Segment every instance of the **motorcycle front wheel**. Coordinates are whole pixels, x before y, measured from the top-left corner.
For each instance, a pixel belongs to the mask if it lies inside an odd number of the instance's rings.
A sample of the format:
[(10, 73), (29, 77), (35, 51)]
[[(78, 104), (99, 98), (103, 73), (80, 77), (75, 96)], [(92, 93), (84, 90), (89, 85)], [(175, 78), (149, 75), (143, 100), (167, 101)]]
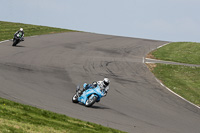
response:
[(93, 96), (91, 99), (92, 94), (88, 99), (85, 104), (86, 107), (91, 107), (96, 101), (98, 97), (97, 96)]
[(74, 103), (78, 103), (78, 96), (76, 92), (72, 98), (72, 102)]
[(15, 39), (12, 46), (16, 46), (18, 42), (18, 41), (19, 40)]

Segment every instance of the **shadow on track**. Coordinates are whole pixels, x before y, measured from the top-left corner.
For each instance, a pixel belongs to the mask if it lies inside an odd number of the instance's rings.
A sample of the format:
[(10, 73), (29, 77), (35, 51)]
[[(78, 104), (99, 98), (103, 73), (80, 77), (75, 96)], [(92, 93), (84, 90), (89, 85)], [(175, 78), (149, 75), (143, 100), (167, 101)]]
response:
[(24, 46), (18, 45), (16, 46), (12, 46), (15, 47), (26, 47)]
[(98, 109), (111, 109), (109, 108), (104, 106), (100, 106), (94, 105), (90, 107), (86, 107), (83, 103), (77, 103), (77, 105), (84, 106), (85, 108)]
[(101, 106), (97, 106), (93, 105), (93, 106), (89, 108), (96, 109), (109, 109), (111, 108)]

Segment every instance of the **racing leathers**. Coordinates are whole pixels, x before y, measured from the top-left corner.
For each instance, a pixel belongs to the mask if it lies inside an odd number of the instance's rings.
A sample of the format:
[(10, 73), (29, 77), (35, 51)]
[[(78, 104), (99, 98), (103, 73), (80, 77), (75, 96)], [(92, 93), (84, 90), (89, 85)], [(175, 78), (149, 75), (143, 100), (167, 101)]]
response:
[(109, 89), (109, 85), (107, 86), (105, 85), (103, 81), (98, 81), (97, 83), (100, 87), (100, 89), (104, 92), (104, 96), (106, 96)]
[(13, 42), (16, 38), (16, 37), (20, 38), (21, 41), (24, 41), (24, 31), (19, 31), (21, 30), (17, 31), (14, 35)]

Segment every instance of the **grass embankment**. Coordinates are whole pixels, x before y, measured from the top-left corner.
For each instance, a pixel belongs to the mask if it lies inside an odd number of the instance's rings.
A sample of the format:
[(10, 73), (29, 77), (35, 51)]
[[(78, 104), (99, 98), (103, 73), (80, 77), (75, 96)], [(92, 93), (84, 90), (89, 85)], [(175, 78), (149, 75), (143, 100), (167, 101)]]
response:
[(16, 23), (0, 21), (0, 41), (11, 39), (13, 38), (15, 32), (19, 30), (21, 28), (23, 28), (25, 33), (25, 37), (30, 36), (39, 35), (55, 33), (70, 32), (74, 31), (72, 30), (57, 28), (50, 27), (44, 26), (32, 25), (28, 24)]
[[(151, 70), (159, 80), (169, 88), (181, 96), (199, 106), (200, 106), (200, 67), (192, 67), (176, 65), (157, 64), (156, 63)], [(167, 45), (152, 52), (151, 55), (152, 57), (157, 59), (171, 61), (190, 64), (200, 64), (200, 43), (184, 42), (175, 42), (177, 43), (172, 43)]]
[(158, 79), (162, 81), (166, 86), (172, 90), (186, 99), (199, 106), (200, 106), (200, 67), (190, 67), (174, 65), (158, 64), (156, 64), (156, 66), (152, 71)]
[(79, 132), (88, 133), (94, 133), (92, 132), (99, 133), (104, 133), (102, 132), (111, 133), (118, 133), (122, 132), (115, 129), (107, 128), (100, 125), (94, 124), (89, 122), (85, 122), (80, 120), (68, 117), (64, 115), (58, 114), (33, 107), (30, 106), (17, 103), (4, 99), (0, 98), (0, 132), (29, 132), (33, 133), (36, 132), (53, 132), (60, 133), (58, 132), (65, 133), (81, 133)]
[(169, 61), (180, 62), (180, 63), (195, 64), (200, 64), (200, 43), (188, 42), (174, 42), (176, 43), (171, 43), (153, 52), (152, 55), (157, 59)]
[[(63, 132), (72, 133), (81, 133), (79, 132), (88, 133), (93, 133), (91, 132), (100, 133), (104, 132), (111, 133), (121, 133), (122, 131), (105, 127), (95, 124), (68, 117), (67, 116), (40, 109), (26, 105), (21, 104), (4, 99), (0, 98), (0, 133), (3, 132), (3, 133), (12, 132), (20, 132), (18, 133), (25, 132), (32, 132), (30, 133), (39, 132), (47, 132), (58, 133), (60, 132), (65, 133)], [(72, 31), (70, 30), (40, 26), (26, 24), (16, 23), (4, 22), (0, 21), (0, 41), (1, 41), (13, 38), (13, 34), (21, 27), (23, 27), (25, 32), (25, 36), (40, 35), (45, 34), (65, 32)]]

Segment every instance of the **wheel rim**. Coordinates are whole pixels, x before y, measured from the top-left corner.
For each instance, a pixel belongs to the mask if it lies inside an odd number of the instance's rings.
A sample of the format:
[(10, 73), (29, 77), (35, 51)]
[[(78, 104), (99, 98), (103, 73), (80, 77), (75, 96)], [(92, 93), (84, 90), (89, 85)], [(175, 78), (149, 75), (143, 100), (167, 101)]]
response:
[(92, 103), (95, 97), (95, 95), (91, 100), (90, 98), (86, 101), (86, 105), (88, 105)]
[(76, 100), (77, 99), (77, 95), (74, 95), (73, 98), (73, 100)]

